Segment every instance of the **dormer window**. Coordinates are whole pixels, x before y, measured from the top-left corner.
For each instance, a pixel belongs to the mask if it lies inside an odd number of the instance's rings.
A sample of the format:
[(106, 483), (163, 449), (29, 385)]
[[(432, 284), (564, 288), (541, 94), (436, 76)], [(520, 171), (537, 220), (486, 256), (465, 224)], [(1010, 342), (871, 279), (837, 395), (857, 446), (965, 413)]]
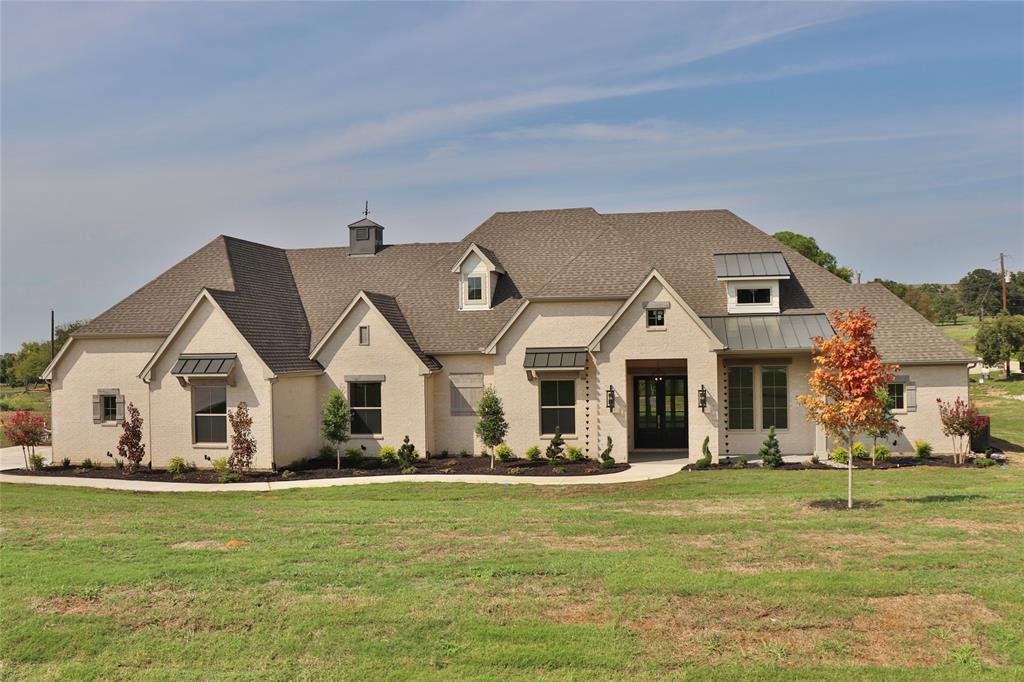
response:
[(713, 255), (717, 280), (726, 282), (727, 300), (727, 309), (730, 314), (763, 314), (780, 312), (780, 281), (792, 277), (782, 252), (751, 252), (749, 253), (722, 253)]
[(489, 310), (492, 304), (499, 276), (505, 273), (492, 252), (471, 242), (461, 257), (452, 268), (451, 272), (459, 274), (459, 293), (458, 304), (460, 310)]
[(482, 301), (483, 297), (483, 288), (482, 277), (476, 276), (467, 277), (467, 299), (470, 301)]
[(737, 288), (737, 303), (740, 305), (757, 304), (771, 304), (771, 287), (767, 288)]

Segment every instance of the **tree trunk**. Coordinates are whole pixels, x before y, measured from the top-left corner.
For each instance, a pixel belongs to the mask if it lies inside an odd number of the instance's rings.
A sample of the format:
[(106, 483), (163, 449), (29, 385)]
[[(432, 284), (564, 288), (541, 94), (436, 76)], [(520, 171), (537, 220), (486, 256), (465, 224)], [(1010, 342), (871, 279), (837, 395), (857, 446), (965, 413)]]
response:
[(22, 445), (23, 456), (25, 464), (26, 471), (30, 470), (30, 468), (27, 445)]
[(340, 447), (336, 446), (335, 448), (336, 450), (337, 466), (337, 470), (340, 470), (341, 454)]
[(1005, 360), (1005, 375), (1004, 379), (1008, 381), (1011, 377), (1011, 357), (1007, 356)]
[(848, 470), (848, 509), (852, 509), (853, 505), (853, 499), (852, 495), (853, 489), (853, 480), (852, 476), (853, 468), (853, 450), (854, 436), (852, 431), (849, 437)]
[(494, 447), (492, 447), (490, 468), (493, 469), (495, 468), (495, 456), (496, 452)]

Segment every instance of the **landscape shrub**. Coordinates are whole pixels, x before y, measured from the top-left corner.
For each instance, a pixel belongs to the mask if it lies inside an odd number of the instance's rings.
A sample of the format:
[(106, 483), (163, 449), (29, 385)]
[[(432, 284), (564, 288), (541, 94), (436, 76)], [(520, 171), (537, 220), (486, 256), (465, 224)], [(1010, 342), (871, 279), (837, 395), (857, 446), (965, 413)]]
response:
[(125, 417), (121, 424), (122, 432), (118, 442), (117, 448), (119, 455), (124, 459), (124, 469), (129, 473), (134, 473), (138, 468), (145, 454), (145, 446), (142, 441), (143, 437), (142, 427), (143, 423), (140, 412), (130, 401), (125, 409)]
[(615, 465), (615, 461), (611, 454), (613, 449), (613, 443), (612, 439), (609, 435), (607, 438), (607, 445), (600, 455), (600, 468), (610, 468)]
[(414, 445), (410, 442), (410, 438), (407, 434), (404, 438), (403, 443), (399, 448), (397, 452), (398, 460), (403, 469), (401, 473), (410, 473), (405, 470), (413, 467), (413, 462), (420, 457)]
[(519, 475), (528, 472), (530, 468), (524, 467), (509, 467), (506, 472), (511, 475)]
[(514, 452), (507, 444), (503, 443), (498, 445), (495, 452), (497, 458), (502, 461), (509, 461), (514, 459)]
[(891, 449), (884, 444), (876, 444), (872, 449), (872, 466), (877, 462), (883, 462), (888, 460), (891, 455)]
[(702, 457), (698, 459), (694, 462), (694, 469), (703, 470), (709, 468), (712, 463), (712, 455), (709, 447), (710, 437), (706, 436), (701, 446), (702, 452)]
[(465, 458), (470, 457), (473, 455), (467, 449), (463, 448), (464, 449), (460, 450), (459, 456)]
[(286, 469), (282, 471), (281, 476), (286, 479), (291, 478), (295, 476), (295, 472), (289, 469)]
[(532, 445), (525, 451), (525, 455), (528, 460), (534, 461), (540, 459), (541, 453), (540, 448), (536, 445)]
[(736, 467), (739, 468), (746, 468), (748, 461), (745, 457), (740, 457), (736, 463)]
[(856, 459), (869, 459), (870, 455), (867, 447), (863, 442), (858, 441), (853, 444), (853, 448), (852, 450), (853, 454)]
[(774, 425), (770, 429), (767, 437), (759, 451), (759, 455), (763, 466), (771, 468), (778, 468), (784, 463)]
[(820, 461), (819, 457), (816, 454), (812, 454), (812, 455), (809, 460), (810, 463), (815, 465), (819, 463)]
[(316, 461), (326, 464), (332, 464), (338, 455), (338, 451), (335, 450), (335, 446), (327, 443), (324, 443), (318, 451), (316, 451)]
[(571, 462), (575, 462), (580, 461), (584, 459), (584, 454), (582, 449), (578, 447), (569, 446), (566, 451), (566, 459)]
[(182, 457), (176, 457), (171, 459), (167, 467), (167, 472), (173, 475), (182, 475), (194, 469), (194, 467), (189, 465)]
[(253, 421), (246, 402), (241, 401), (234, 412), (228, 410), (228, 419), (232, 430), (231, 439), (231, 453), (229, 459), (229, 463), (231, 470), (239, 473), (250, 469), (257, 451), (257, 444), (252, 432)]
[(363, 457), (363, 453), (361, 448), (347, 448), (344, 452), (346, 461), (349, 465), (354, 466), (358, 465), (361, 461)]
[(236, 482), (240, 481), (242, 477), (239, 473), (231, 471), (227, 471), (221, 475), (218, 482), (223, 483), (229, 483)]
[(560, 427), (556, 427), (555, 433), (548, 444), (545, 455), (550, 460), (555, 460), (561, 458), (564, 450), (565, 441), (560, 432)]
[(124, 460), (120, 458), (113, 458), (113, 463), (115, 468), (120, 471), (124, 471)]
[(397, 449), (392, 446), (383, 446), (380, 451), (380, 458), (382, 466), (392, 466), (398, 463)]
[(29, 461), (31, 470), (40, 470), (44, 468), (45, 460), (44, 455), (34, 452), (29, 455)]
[(95, 467), (95, 466), (91, 458), (85, 458), (82, 463), (82, 468), (87, 469), (91, 469)]
[(984, 468), (996, 465), (998, 461), (992, 458), (988, 457), (979, 457), (974, 459), (975, 466)]
[(0, 425), (5, 439), (12, 445), (21, 447), (26, 469), (31, 469), (31, 464), (29, 456), (35, 452), (35, 447), (42, 444), (45, 438), (46, 426), (45, 420), (42, 416), (34, 414), (26, 410), (19, 410), (9, 419), (0, 420)]
[(846, 448), (839, 446), (834, 449), (831, 454), (831, 457), (834, 462), (841, 464), (849, 464), (849, 452)]
[(62, 459), (62, 465), (65, 469), (66, 468), (70, 467), (71, 463), (71, 459), (66, 457)]
[(222, 474), (229, 471), (229, 462), (227, 457), (218, 457), (220, 458), (212, 459), (211, 462), (212, 466), (215, 471)]
[(553, 473), (560, 474), (565, 473), (566, 470), (564, 466), (553, 466), (551, 470)]
[(932, 457), (933, 447), (928, 441), (922, 440), (917, 440), (914, 442), (915, 456), (919, 459), (929, 459)]
[(401, 469), (401, 474), (405, 475), (414, 474), (417, 472), (416, 466), (403, 466)]

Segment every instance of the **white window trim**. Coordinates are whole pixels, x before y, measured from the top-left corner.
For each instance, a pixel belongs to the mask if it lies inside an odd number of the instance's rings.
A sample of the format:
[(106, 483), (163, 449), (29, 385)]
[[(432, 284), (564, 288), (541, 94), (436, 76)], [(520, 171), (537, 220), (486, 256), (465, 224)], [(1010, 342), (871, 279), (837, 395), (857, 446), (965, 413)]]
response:
[[(384, 396), (383, 389), (383, 381), (374, 380), (372, 381), (348, 381), (347, 383), (350, 412), (350, 439), (373, 439), (378, 440), (382, 439), (383, 429), (383, 400)], [(352, 388), (353, 384), (371, 384), (374, 383), (380, 384), (380, 406), (376, 407), (354, 407), (352, 399)], [(380, 432), (366, 433), (355, 433), (353, 429), (354, 414), (356, 409), (363, 410), (375, 410), (380, 412), (381, 417), (380, 421), (382, 430)]]
[[(566, 439), (576, 439), (578, 426), (577, 414), (579, 405), (578, 390), (577, 381), (575, 377), (553, 377), (540, 380), (537, 385), (538, 415), (539, 436), (540, 438), (549, 440), (555, 436), (554, 432), (543, 432), (543, 409), (573, 409), (573, 414), (574, 429), (573, 433), (561, 433), (560, 435)], [(574, 400), (571, 408), (567, 406), (544, 406), (542, 402), (543, 398), (542, 385), (544, 381), (573, 381), (573, 392)]]
[[(360, 325), (358, 329), (358, 340), (360, 346), (370, 346), (370, 329), (368, 325)], [(365, 340), (364, 342), (363, 335), (365, 329)]]
[[(227, 448), (230, 442), (230, 426), (227, 415), (230, 403), (228, 399), (226, 383), (194, 382), (190, 383), (191, 414), (190, 423), (192, 438), (192, 446), (198, 448), (221, 449)], [(218, 387), (225, 388), (225, 413), (209, 414), (200, 415), (197, 411), (195, 392), (197, 388), (217, 388)], [(225, 441), (197, 441), (196, 416), (218, 417), (223, 416), (225, 423)]]
[[(727, 282), (727, 309), (730, 314), (780, 313), (780, 290), (779, 279), (766, 279), (764, 280), (740, 280)], [(770, 289), (770, 299), (768, 303), (746, 303), (742, 304), (738, 302), (738, 293), (739, 289)]]
[(886, 386), (887, 391), (889, 385), (894, 385), (898, 384), (903, 386), (903, 393), (902, 397), (904, 403), (902, 408), (897, 408), (895, 407), (890, 410), (893, 414), (907, 414), (910, 412), (907, 408), (907, 387), (908, 381), (895, 380)]

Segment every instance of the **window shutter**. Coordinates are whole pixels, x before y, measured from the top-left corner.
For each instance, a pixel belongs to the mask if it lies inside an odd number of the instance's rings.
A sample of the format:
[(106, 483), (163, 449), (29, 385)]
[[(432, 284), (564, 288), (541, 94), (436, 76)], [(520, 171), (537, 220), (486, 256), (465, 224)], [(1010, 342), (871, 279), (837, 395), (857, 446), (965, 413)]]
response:
[(119, 394), (116, 401), (116, 422), (120, 423), (124, 421), (125, 404), (124, 396)]
[(102, 422), (102, 399), (100, 395), (92, 395), (92, 407), (93, 421), (96, 425)]
[(909, 412), (916, 411), (917, 407), (916, 390), (916, 384), (912, 382), (908, 381), (904, 385), (904, 395), (905, 409)]

